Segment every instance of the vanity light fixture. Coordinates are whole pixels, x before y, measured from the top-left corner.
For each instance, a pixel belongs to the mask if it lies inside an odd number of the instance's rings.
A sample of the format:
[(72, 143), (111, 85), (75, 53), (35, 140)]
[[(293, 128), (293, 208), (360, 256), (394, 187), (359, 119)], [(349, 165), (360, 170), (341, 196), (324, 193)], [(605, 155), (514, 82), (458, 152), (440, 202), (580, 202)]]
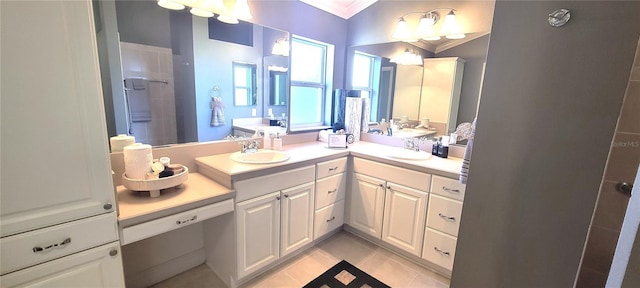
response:
[[(392, 37), (399, 40), (407, 42), (415, 42), (420, 39), (429, 40), (439, 40), (443, 36), (448, 39), (461, 39), (465, 37), (465, 35), (457, 22), (454, 9), (446, 8), (437, 8), (424, 12), (410, 12), (400, 17), (397, 24)], [(422, 15), (415, 33), (412, 33), (406, 20), (405, 17), (418, 14)], [(439, 10), (448, 10), (449, 12), (445, 17), (443, 23), (438, 31), (434, 28), (440, 19)]]
[(164, 8), (174, 10), (181, 10), (190, 7), (190, 13), (196, 16), (203, 17), (213, 17), (218, 14), (217, 20), (230, 24), (235, 24), (239, 23), (238, 19), (245, 20), (253, 19), (250, 9), (246, 0), (234, 0), (233, 8), (230, 12), (225, 6), (223, 0), (158, 0), (157, 4)]
[(282, 39), (276, 40), (272, 49), (272, 54), (274, 55), (289, 56), (289, 41), (286, 37)]
[(412, 51), (408, 49), (405, 49), (404, 53), (403, 53), (398, 56), (391, 59), (390, 62), (395, 63), (399, 65), (423, 65), (423, 59), (421, 55)]

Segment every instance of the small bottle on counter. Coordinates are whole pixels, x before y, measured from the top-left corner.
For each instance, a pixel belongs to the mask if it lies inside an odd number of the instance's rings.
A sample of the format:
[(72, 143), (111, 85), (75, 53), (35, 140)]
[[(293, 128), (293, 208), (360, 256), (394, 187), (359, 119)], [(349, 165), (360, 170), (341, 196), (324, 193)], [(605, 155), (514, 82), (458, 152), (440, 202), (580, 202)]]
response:
[(276, 150), (282, 150), (282, 138), (279, 137), (279, 133), (276, 133), (276, 137), (277, 138), (273, 139), (273, 149)]
[(270, 133), (266, 130), (264, 130), (263, 141), (263, 149), (271, 149), (272, 147), (271, 137)]
[(449, 136), (444, 136), (443, 135), (442, 140), (438, 147), (438, 155), (436, 156), (443, 158), (448, 158), (449, 147), (449, 143), (450, 141)]
[(432, 155), (437, 156), (438, 156), (438, 149), (440, 145), (440, 143), (439, 138), (435, 139), (434, 138), (434, 143), (432, 145)]

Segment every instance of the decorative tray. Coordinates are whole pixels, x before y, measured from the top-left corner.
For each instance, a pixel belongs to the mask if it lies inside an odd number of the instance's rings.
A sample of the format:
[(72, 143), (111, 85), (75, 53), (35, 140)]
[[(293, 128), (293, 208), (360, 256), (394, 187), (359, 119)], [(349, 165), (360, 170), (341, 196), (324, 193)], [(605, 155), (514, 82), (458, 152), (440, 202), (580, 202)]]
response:
[(133, 179), (129, 178), (123, 173), (122, 178), (123, 182), (123, 186), (130, 190), (135, 191), (150, 191), (150, 197), (160, 197), (160, 190), (175, 187), (180, 185), (185, 182), (188, 178), (189, 171), (187, 167), (183, 165), (184, 170), (181, 172), (172, 176), (156, 179), (141, 180), (137, 179)]

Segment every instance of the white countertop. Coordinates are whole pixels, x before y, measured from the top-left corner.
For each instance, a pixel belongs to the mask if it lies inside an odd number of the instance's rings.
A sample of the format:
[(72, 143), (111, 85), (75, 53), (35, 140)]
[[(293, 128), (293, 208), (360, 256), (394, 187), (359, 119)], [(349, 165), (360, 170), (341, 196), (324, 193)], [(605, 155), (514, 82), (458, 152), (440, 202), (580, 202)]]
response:
[(282, 150), (290, 154), (290, 159), (284, 162), (268, 164), (251, 164), (241, 163), (231, 160), (230, 153), (195, 158), (201, 172), (227, 187), (233, 187), (232, 182), (239, 180), (246, 179), (301, 166), (309, 162), (323, 161), (351, 155), (427, 173), (453, 178), (459, 177), (463, 159), (457, 158), (441, 158), (433, 156), (425, 160), (408, 160), (398, 159), (387, 156), (392, 149), (401, 149), (403, 148), (361, 141), (350, 145), (348, 149), (333, 149), (327, 148), (327, 144), (322, 142), (310, 142), (284, 146)]
[(132, 191), (121, 185), (117, 187), (118, 206), (119, 212), (118, 220), (121, 227), (125, 227), (173, 214), (203, 206), (235, 197), (235, 191), (225, 187), (201, 174), (197, 173), (189, 173), (189, 179), (179, 188), (163, 190), (161, 196), (154, 198), (149, 197), (149, 193)]

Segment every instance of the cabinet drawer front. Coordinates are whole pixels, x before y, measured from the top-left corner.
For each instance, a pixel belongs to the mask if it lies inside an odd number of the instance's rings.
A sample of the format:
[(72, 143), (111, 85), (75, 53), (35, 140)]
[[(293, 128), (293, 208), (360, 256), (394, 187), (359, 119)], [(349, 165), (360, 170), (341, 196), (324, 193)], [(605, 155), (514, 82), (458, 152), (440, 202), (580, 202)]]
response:
[(347, 162), (347, 157), (329, 161), (328, 161), (317, 164), (317, 173), (316, 178), (319, 179), (329, 176), (338, 174), (343, 172), (346, 170)]
[(458, 179), (452, 179), (434, 175), (432, 178), (431, 191), (432, 193), (451, 198), (456, 200), (463, 201), (465, 193), (466, 185), (461, 183), (460, 183)]
[(392, 182), (398, 183), (405, 186), (423, 191), (429, 191), (431, 179), (431, 175), (424, 173), (397, 167), (377, 162), (354, 157), (354, 172), (386, 180)]
[(233, 211), (234, 209), (233, 199), (229, 199), (224, 201), (212, 204), (191, 210), (164, 217), (132, 226), (126, 227), (122, 229), (122, 237), (121, 241), (122, 245), (128, 244), (157, 235), (163, 233), (186, 226)]
[(457, 236), (459, 227), (462, 210), (462, 202), (431, 194), (430, 196), (427, 219), (427, 226), (431, 228), (436, 229), (454, 236)]
[(1, 274), (7, 273), (33, 265), (71, 254), (110, 242), (116, 241), (118, 234), (116, 216), (114, 212), (109, 213), (62, 224), (16, 235), (3, 238), (0, 240), (1, 252)]
[(121, 256), (121, 252), (118, 242), (114, 242), (67, 256), (25, 269), (1, 276), (0, 281), (3, 287), (110, 287), (125, 287)]
[(315, 165), (308, 166), (267, 175), (248, 179), (235, 182), (233, 185), (236, 190), (236, 201), (239, 202), (262, 196), (270, 192), (276, 191), (307, 183), (315, 180)]
[(342, 200), (323, 208), (316, 211), (315, 213), (314, 240), (339, 227), (343, 225), (344, 221), (344, 209), (345, 202)]
[(457, 239), (458, 238), (427, 228), (425, 235), (423, 249), (422, 258), (438, 265), (450, 271), (452, 270), (455, 254)]
[(345, 173), (340, 173), (340, 174), (321, 179), (317, 181), (316, 197), (316, 201), (315, 205), (316, 209), (319, 209), (340, 200), (344, 199), (345, 193), (346, 181), (346, 177)]

